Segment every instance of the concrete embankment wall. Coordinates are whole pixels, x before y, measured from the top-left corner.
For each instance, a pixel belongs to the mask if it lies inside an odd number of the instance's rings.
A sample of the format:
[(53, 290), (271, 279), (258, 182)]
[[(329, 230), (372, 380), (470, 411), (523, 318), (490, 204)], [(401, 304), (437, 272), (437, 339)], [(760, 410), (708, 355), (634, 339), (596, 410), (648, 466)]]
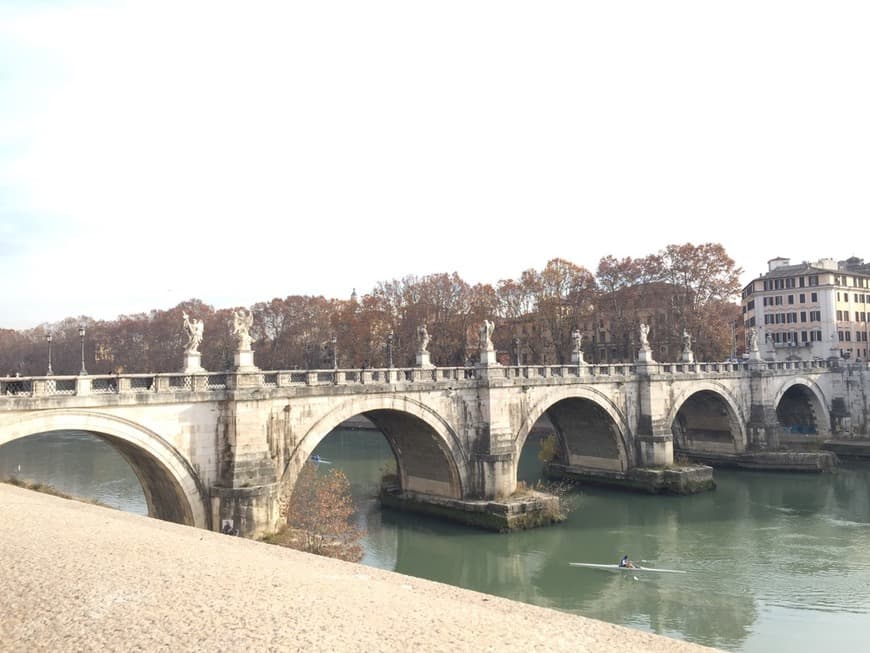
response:
[(0, 483), (0, 576), (4, 579), (0, 598), (0, 650), (7, 651), (297, 651), (458, 651), (685, 652), (713, 650), (634, 630), (380, 570), (314, 556), (274, 546), (49, 496)]

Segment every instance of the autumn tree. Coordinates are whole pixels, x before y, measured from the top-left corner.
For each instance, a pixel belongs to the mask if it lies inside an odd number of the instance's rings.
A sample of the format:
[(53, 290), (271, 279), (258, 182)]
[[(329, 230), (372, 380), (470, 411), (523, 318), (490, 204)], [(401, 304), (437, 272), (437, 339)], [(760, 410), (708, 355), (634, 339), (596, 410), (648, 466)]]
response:
[[(639, 324), (638, 307), (646, 307), (653, 303), (649, 284), (658, 278), (657, 257), (650, 257), (639, 259), (628, 257), (617, 259), (609, 255), (600, 259), (596, 273), (599, 292), (596, 308), (596, 323), (606, 319), (610, 339), (609, 346), (616, 350), (616, 359), (629, 360), (634, 356), (634, 336), (638, 331)], [(596, 340), (601, 341), (603, 331), (596, 326), (593, 336)]]
[(571, 332), (590, 316), (596, 295), (596, 282), (591, 272), (564, 259), (558, 258), (549, 260), (541, 272), (532, 269), (524, 271), (518, 281), (501, 281), (498, 286), (496, 307), (499, 313), (509, 318), (509, 322), (530, 327), (531, 333), (522, 344), (532, 363), (544, 363), (548, 357), (561, 364), (570, 362), (572, 349)]
[(470, 335), (484, 318), (492, 317), (496, 311), (497, 298), (491, 286), (478, 284), (473, 286), (464, 281), (457, 273), (428, 275), (424, 277), (408, 276), (403, 279), (380, 283), (373, 293), (373, 306), (379, 307), (378, 324), (388, 326), (393, 335), (393, 353), (396, 366), (414, 365), (417, 346), (417, 328), (425, 323), (432, 338), (429, 349), (433, 363), (443, 366), (462, 365), (476, 342)]
[(694, 337), (693, 348), (697, 359), (714, 359), (724, 357), (730, 350), (730, 323), (734, 299), (739, 289), (740, 272), (720, 244), (709, 243), (696, 246), (688, 243), (683, 245), (670, 245), (660, 252), (640, 259), (604, 257), (600, 260), (596, 275), (601, 293), (599, 299), (599, 315), (607, 315), (613, 347), (623, 359), (629, 360), (634, 354), (639, 322), (651, 323), (650, 340), (656, 350), (663, 346), (672, 356), (679, 352), (682, 332), (684, 328)]
[(668, 283), (672, 289), (671, 307), (674, 313), (674, 328), (679, 332), (670, 334), (676, 343), (684, 327), (694, 336), (696, 347), (696, 356), (715, 359), (725, 357), (729, 350), (722, 332), (722, 326), (714, 323), (713, 318), (717, 308), (732, 303), (740, 291), (740, 275), (742, 271), (726, 253), (724, 247), (717, 243), (706, 243), (697, 246), (688, 243), (681, 245), (670, 245), (660, 254), (662, 263), (661, 281)]
[(356, 562), (362, 558), (361, 540), (366, 533), (354, 521), (355, 508), (350, 491), (350, 484), (346, 476), (341, 470), (333, 468), (322, 474), (317, 464), (308, 461), (300, 472), (289, 501), (287, 513), (287, 528), (275, 541), (307, 552)]
[[(328, 300), (321, 296), (307, 296), (293, 295), (282, 299), (276, 298), (268, 302), (257, 303), (251, 309), (254, 319), (252, 331), (255, 341), (256, 358), (258, 366), (264, 369), (313, 369), (323, 367), (324, 361), (321, 352), (324, 343), (328, 342), (332, 334), (331, 317), (338, 304), (337, 300)], [(231, 314), (225, 324), (231, 324)]]

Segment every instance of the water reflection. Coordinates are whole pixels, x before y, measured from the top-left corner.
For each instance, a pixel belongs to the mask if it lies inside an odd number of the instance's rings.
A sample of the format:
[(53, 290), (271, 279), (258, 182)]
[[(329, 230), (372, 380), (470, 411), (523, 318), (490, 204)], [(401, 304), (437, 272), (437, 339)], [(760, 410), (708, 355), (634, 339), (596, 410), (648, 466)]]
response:
[(139, 481), (128, 464), (110, 444), (88, 432), (80, 431), (57, 431), (22, 438), (0, 446), (0, 480), (14, 477), (23, 481), (45, 483), (68, 495), (95, 500), (104, 505), (143, 515), (148, 515), (147, 503)]

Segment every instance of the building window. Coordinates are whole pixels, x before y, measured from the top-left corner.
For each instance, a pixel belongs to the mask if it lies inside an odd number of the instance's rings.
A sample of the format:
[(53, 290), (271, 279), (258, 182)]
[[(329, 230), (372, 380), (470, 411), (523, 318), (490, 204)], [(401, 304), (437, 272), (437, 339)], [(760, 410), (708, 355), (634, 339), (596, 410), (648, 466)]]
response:
[(787, 303), (791, 305), (792, 304), (794, 304), (794, 295), (788, 295), (787, 298)]
[(805, 293), (800, 293), (799, 296), (799, 302), (801, 303), (805, 303), (806, 301), (805, 296), (806, 298)]
[(818, 301), (818, 297), (817, 292), (812, 292), (811, 295), (811, 302), (815, 303), (816, 302)]
[(819, 284), (818, 275), (810, 275), (808, 278), (808, 285), (811, 286), (818, 286)]
[(754, 300), (750, 300), (747, 305), (747, 310), (753, 310), (754, 308)]
[(807, 320), (807, 316), (806, 311), (801, 311), (800, 314), (800, 322), (805, 323)]
[(821, 321), (821, 318), (820, 311), (810, 311), (810, 321)]
[(807, 342), (808, 338), (808, 336), (807, 331), (801, 331), (801, 342)]

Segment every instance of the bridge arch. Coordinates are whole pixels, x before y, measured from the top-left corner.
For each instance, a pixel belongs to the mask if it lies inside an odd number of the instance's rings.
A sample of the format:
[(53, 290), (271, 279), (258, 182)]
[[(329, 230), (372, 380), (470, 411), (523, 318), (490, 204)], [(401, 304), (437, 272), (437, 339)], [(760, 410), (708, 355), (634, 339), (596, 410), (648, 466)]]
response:
[[(773, 402), (777, 415), (778, 422), (784, 427), (797, 426), (812, 426), (818, 434), (824, 435), (830, 432), (831, 417), (828, 408), (828, 403), (823, 392), (817, 383), (806, 377), (799, 376), (787, 379), (776, 391)], [(786, 421), (783, 414), (787, 412), (792, 419)]]
[(28, 415), (13, 423), (0, 426), (0, 446), (14, 440), (45, 432), (64, 430), (86, 431), (110, 443), (128, 463), (139, 480), (148, 505), (149, 515), (156, 518), (206, 529), (210, 529), (210, 520), (206, 497), (196, 473), (177, 450), (156, 433), (133, 422), (113, 416), (91, 411), (50, 410)]
[[(721, 453), (730, 455), (745, 451), (747, 439), (745, 426), (746, 420), (740, 405), (725, 385), (709, 381), (693, 380), (689, 387), (682, 389), (674, 398), (667, 414), (665, 423), (669, 425), (674, 436), (675, 448), (685, 450), (697, 450), (703, 453)], [(707, 416), (699, 414), (710, 409), (716, 410)], [(690, 437), (690, 430), (694, 431), (700, 438)], [(730, 443), (723, 442), (727, 431)]]
[[(546, 413), (550, 418), (564, 451), (568, 452), (568, 464), (623, 472), (633, 467), (634, 455), (633, 445), (627, 435), (630, 431), (625, 414), (605, 395), (593, 387), (576, 386), (548, 387), (545, 394), (530, 407), (514, 439), (514, 456), (518, 463), (523, 448), (536, 422)], [(577, 428), (576, 424), (582, 424), (589, 429), (585, 432), (586, 442)]]
[(468, 459), (457, 435), (450, 425), (433, 410), (422, 403), (409, 397), (390, 395), (374, 395), (369, 397), (349, 399), (331, 410), (308, 428), (291, 454), (281, 478), (282, 493), (290, 493), (300, 470), (317, 446), (332, 430), (351, 417), (362, 415), (371, 421), (383, 434), (396, 457), (398, 476), (403, 490), (452, 498), (464, 498), (469, 486), (469, 472)]

